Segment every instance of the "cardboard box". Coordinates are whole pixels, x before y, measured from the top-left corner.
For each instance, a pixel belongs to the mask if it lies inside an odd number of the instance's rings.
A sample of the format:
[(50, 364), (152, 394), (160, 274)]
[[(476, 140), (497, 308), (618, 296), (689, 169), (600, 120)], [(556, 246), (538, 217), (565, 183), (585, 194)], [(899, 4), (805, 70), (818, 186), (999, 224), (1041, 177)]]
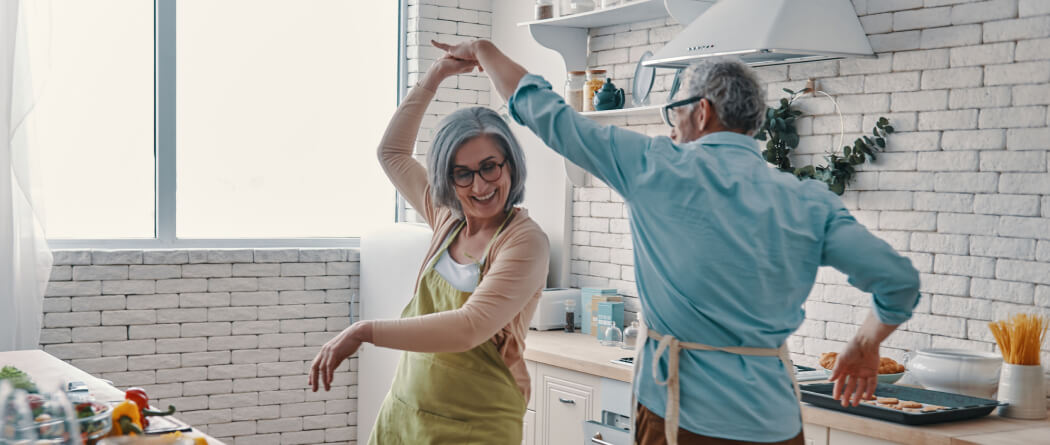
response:
[(622, 341), (623, 320), (624, 312), (623, 314), (624, 303), (620, 301), (599, 302), (597, 312), (597, 322), (598, 340), (605, 340), (606, 330), (611, 326), (616, 326), (621, 332), (620, 340)]
[(594, 336), (597, 336), (597, 324), (598, 304), (602, 302), (611, 301), (622, 301), (622, 297), (619, 296), (616, 289), (588, 288), (581, 288), (581, 302), (582, 306), (581, 311), (582, 316), (581, 325), (581, 332)]

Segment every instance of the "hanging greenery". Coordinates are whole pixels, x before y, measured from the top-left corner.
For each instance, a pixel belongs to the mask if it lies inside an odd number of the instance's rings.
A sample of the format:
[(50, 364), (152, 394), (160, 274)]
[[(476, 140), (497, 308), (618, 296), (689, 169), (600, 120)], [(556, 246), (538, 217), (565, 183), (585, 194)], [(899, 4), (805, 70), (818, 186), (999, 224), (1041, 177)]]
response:
[(793, 167), (790, 158), (791, 153), (798, 145), (800, 139), (795, 125), (802, 112), (791, 107), (797, 98), (811, 92), (811, 88), (805, 88), (797, 92), (786, 88), (782, 90), (789, 94), (790, 98), (781, 98), (777, 108), (767, 108), (765, 121), (755, 136), (759, 140), (766, 141), (766, 147), (762, 154), (765, 160), (782, 171), (791, 173), (801, 179), (809, 178), (819, 180), (827, 184), (830, 190), (840, 196), (856, 174), (855, 166), (865, 163), (869, 158), (874, 161), (877, 157), (876, 153), (884, 150), (886, 146), (886, 139), (894, 130), (885, 117), (880, 117), (873, 128), (871, 137), (866, 135), (856, 139), (852, 146), (843, 146), (841, 155), (832, 153), (825, 157), (827, 165), (818, 166), (810, 165), (799, 167)]

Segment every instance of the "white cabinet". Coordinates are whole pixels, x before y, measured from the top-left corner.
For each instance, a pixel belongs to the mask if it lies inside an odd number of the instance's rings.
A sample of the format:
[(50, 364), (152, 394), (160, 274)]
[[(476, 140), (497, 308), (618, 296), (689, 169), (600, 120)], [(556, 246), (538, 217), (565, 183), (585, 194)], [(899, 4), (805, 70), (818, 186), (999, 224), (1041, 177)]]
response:
[(537, 383), (537, 364), (534, 362), (526, 361), (526, 368), (530, 378), (531, 397), (530, 398), (527, 405), (527, 409), (534, 411), (536, 410), (536, 400), (540, 395)]
[(533, 395), (530, 405), (534, 404), (536, 410), (527, 410), (525, 418), (525, 443), (535, 445), (583, 444), (583, 433), (583, 423), (587, 420), (600, 420), (600, 378), (590, 375), (538, 363), (526, 362), (533, 381)]
[(522, 445), (535, 445), (536, 412), (530, 409), (526, 411), (523, 423), (523, 438)]
[(899, 442), (893, 442), (861, 435), (844, 431), (831, 429), (828, 436), (828, 445), (895, 445)]
[(803, 423), (803, 430), (805, 445), (828, 445), (829, 428), (823, 426), (812, 424), (807, 424)]

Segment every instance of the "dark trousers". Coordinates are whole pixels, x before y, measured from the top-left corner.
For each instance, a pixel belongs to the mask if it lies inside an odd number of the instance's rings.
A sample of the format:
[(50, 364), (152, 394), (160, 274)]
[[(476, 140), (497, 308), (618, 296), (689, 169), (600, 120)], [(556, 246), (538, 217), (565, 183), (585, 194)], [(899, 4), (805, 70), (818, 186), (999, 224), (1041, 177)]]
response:
[[(666, 445), (664, 419), (653, 413), (639, 403), (638, 408), (638, 418), (635, 424), (635, 434), (636, 442), (640, 445)], [(678, 433), (678, 445), (805, 445), (802, 432), (793, 438), (785, 441), (768, 443), (764, 442), (752, 442), (710, 437), (701, 435), (679, 428)]]

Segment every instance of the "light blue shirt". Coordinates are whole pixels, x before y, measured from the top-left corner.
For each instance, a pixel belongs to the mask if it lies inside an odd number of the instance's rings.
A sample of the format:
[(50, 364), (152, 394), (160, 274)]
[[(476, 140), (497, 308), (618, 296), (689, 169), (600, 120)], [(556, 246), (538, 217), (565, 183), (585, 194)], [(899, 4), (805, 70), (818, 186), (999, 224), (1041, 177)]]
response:
[[(681, 341), (720, 346), (778, 348), (805, 320), (804, 304), (820, 266), (829, 265), (847, 274), (852, 285), (873, 295), (873, 309), (882, 323), (899, 324), (909, 319), (918, 300), (919, 275), (910, 262), (856, 221), (823, 182), (803, 180), (770, 167), (763, 159), (754, 138), (733, 132), (712, 133), (687, 144), (676, 144), (666, 136), (652, 137), (618, 127), (601, 125), (573, 111), (542, 77), (526, 74), (510, 100), (509, 111), (515, 120), (535, 132), (547, 145), (610, 186), (624, 198), (629, 210), (637, 287), (647, 326), (660, 333), (673, 335)], [(681, 389), (680, 426), (700, 435), (768, 443), (793, 438), (801, 429), (799, 405), (779, 358), (744, 356), (717, 351), (682, 350), (680, 368)], [(636, 366), (635, 391), (640, 403), (664, 418), (667, 387), (655, 384), (651, 369), (656, 342), (648, 341)], [(661, 379), (666, 377), (667, 354), (659, 358)]]

